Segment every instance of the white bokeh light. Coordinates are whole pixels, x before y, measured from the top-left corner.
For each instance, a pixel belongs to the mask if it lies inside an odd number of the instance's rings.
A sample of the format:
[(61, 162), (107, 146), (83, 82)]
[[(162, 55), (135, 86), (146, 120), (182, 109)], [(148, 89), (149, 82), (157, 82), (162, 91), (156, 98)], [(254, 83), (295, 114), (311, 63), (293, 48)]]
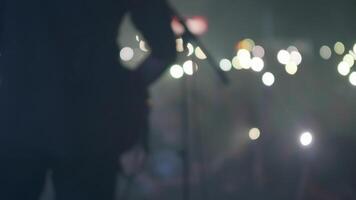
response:
[(336, 42), (334, 46), (334, 50), (336, 54), (341, 55), (345, 52), (345, 45), (341, 42)]
[(258, 45), (254, 47), (252, 51), (253, 56), (256, 57), (263, 58), (265, 54), (265, 52), (264, 48), (261, 46)]
[(302, 56), (298, 51), (294, 51), (290, 53), (290, 62), (294, 62), (296, 65), (300, 65), (302, 61)]
[(345, 76), (347, 76), (350, 72), (350, 68), (349, 64), (343, 61), (341, 62), (340, 62), (337, 68), (340, 75)]
[(291, 75), (295, 75), (297, 73), (298, 69), (297, 63), (296, 65), (294, 62), (289, 62), (291, 63), (288, 63), (285, 67), (286, 72)]
[(331, 48), (325, 45), (321, 47), (320, 50), (320, 56), (325, 60), (329, 60), (331, 58), (332, 54)]
[(251, 61), (251, 69), (256, 72), (261, 72), (263, 70), (264, 66), (264, 61), (259, 57), (254, 57)]
[(126, 62), (127, 62), (133, 59), (134, 55), (134, 50), (130, 47), (126, 47), (122, 48), (120, 52), (120, 56), (121, 60), (122, 60)]
[(251, 140), (255, 140), (259, 139), (260, 135), (261, 135), (261, 131), (257, 128), (253, 128), (249, 130), (249, 137)]
[(273, 85), (275, 81), (275, 77), (274, 76), (271, 72), (267, 72), (265, 73), (264, 73), (262, 77), (262, 82), (263, 80), (264, 85), (268, 86), (272, 86)]
[(178, 79), (182, 78), (184, 74), (183, 68), (179, 65), (173, 65), (170, 69), (170, 73), (173, 78)]
[(220, 62), (220, 68), (224, 71), (230, 71), (232, 68), (232, 64), (230, 60), (226, 59), (222, 59)]
[(354, 86), (356, 86), (356, 72), (352, 72), (349, 77), (349, 82)]
[(290, 53), (288, 51), (284, 50), (280, 50), (277, 55), (277, 58), (280, 63), (285, 65), (286, 64), (290, 61)]
[(300, 137), (300, 143), (304, 146), (308, 146), (312, 144), (313, 140), (313, 135), (309, 132), (305, 132), (301, 134)]
[(193, 75), (194, 71), (193, 66), (194, 64), (192, 60), (187, 60), (189, 61), (184, 62), (183, 67), (184, 72), (188, 75)]

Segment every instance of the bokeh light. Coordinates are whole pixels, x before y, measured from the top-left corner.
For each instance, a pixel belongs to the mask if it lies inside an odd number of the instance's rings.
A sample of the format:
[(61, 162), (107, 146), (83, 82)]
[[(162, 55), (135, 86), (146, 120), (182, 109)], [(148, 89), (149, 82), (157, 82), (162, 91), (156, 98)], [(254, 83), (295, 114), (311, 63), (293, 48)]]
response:
[(256, 72), (261, 72), (263, 70), (264, 66), (264, 61), (259, 57), (254, 57), (253, 59), (252, 57), (251, 64), (251, 69)]
[(177, 40), (176, 38), (176, 48), (177, 52), (183, 52), (184, 50), (184, 42), (182, 38), (178, 38)]
[(126, 47), (122, 48), (120, 52), (120, 56), (121, 60), (122, 60), (126, 62), (127, 62), (133, 59), (134, 55), (134, 50), (130, 47)]
[(347, 62), (341, 61), (343, 62), (340, 62), (337, 68), (340, 75), (345, 76), (347, 76), (350, 72), (350, 67)]
[(302, 61), (302, 55), (297, 51), (292, 51), (290, 54), (290, 62), (292, 62), (296, 64), (296, 65), (300, 65)]
[(139, 44), (140, 49), (144, 52), (148, 52), (149, 50), (147, 47), (146, 42), (145, 42), (141, 40)]
[(291, 75), (293, 75), (297, 73), (298, 69), (297, 63), (296, 65), (294, 62), (289, 62), (291, 63), (288, 63), (285, 67), (286, 72)]
[(261, 46), (258, 45), (254, 47), (252, 51), (253, 56), (256, 57), (263, 58), (265, 54), (265, 52), (264, 48)]
[(240, 49), (237, 54), (237, 56), (239, 60), (240, 65), (245, 69), (249, 69), (251, 66), (251, 55), (249, 51), (245, 49)]
[(336, 54), (341, 55), (345, 52), (345, 45), (341, 42), (336, 42), (334, 46), (334, 50)]
[(183, 68), (179, 65), (173, 65), (172, 67), (171, 65), (170, 72), (171, 76), (176, 79), (179, 79), (183, 77), (184, 73)]
[(190, 43), (187, 44), (188, 52), (188, 56), (187, 54), (188, 57), (192, 55), (193, 55), (195, 48), (194, 50), (194, 46)]
[(356, 53), (356, 42), (353, 46), (353, 52)]
[(194, 71), (194, 64), (192, 60), (186, 60), (188, 61), (184, 62), (183, 67), (184, 72), (188, 75), (193, 75)]
[(289, 62), (290, 58), (290, 53), (288, 51), (284, 50), (280, 50), (277, 55), (277, 58), (280, 63), (285, 65), (286, 64)]
[(251, 140), (255, 140), (259, 139), (260, 135), (261, 135), (261, 131), (257, 128), (253, 128), (249, 130), (249, 137)]
[(313, 135), (309, 132), (305, 132), (301, 134), (300, 137), (300, 142), (303, 146), (307, 146), (311, 145), (311, 144), (313, 140)]
[(224, 71), (230, 71), (232, 68), (232, 64), (230, 60), (226, 59), (222, 59), (220, 62), (220, 68)]
[(272, 86), (273, 85), (275, 81), (275, 77), (274, 76), (271, 72), (267, 72), (265, 73), (264, 73), (262, 77), (262, 82), (263, 80), (264, 85), (268, 86)]
[(235, 69), (239, 70), (243, 69), (243, 68), (240, 63), (238, 56), (235, 56), (232, 60), (232, 64)]
[(356, 86), (356, 72), (352, 72), (349, 77), (349, 82), (354, 86)]
[(236, 47), (238, 51), (239, 50), (244, 49), (250, 51), (252, 51), (255, 46), (255, 42), (251, 39), (247, 38), (248, 39), (245, 39), (239, 42)]
[(343, 61), (347, 63), (349, 66), (350, 67), (352, 67), (353, 66), (355, 62), (354, 58), (351, 54), (347, 54), (343, 57)]
[(331, 48), (325, 45), (321, 47), (320, 50), (320, 55), (323, 59), (328, 60), (331, 58), (332, 54)]
[(205, 53), (204, 53), (200, 47), (197, 47), (195, 50), (195, 55), (198, 59), (203, 60), (207, 59), (207, 57)]

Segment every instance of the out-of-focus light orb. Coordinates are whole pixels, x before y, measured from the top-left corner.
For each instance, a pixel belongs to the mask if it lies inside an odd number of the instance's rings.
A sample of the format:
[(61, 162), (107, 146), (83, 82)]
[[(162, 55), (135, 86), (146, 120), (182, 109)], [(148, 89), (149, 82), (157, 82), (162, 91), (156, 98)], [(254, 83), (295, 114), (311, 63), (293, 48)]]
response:
[(259, 139), (260, 135), (261, 135), (261, 131), (257, 128), (253, 128), (249, 130), (249, 137), (251, 140), (255, 140)]
[(345, 52), (345, 45), (341, 42), (336, 42), (334, 46), (334, 50), (336, 54), (341, 55)]
[(349, 64), (343, 61), (341, 62), (340, 62), (337, 68), (340, 75), (345, 76), (347, 76), (350, 72), (350, 68)]
[(232, 65), (235, 69), (239, 70), (243, 69), (243, 68), (240, 63), (238, 56), (235, 56), (232, 60)]
[(120, 56), (121, 60), (122, 60), (126, 62), (127, 62), (133, 59), (134, 55), (134, 50), (130, 47), (126, 47), (122, 48), (120, 52)]
[(207, 57), (205, 53), (204, 53), (200, 47), (197, 47), (195, 50), (195, 55), (198, 59), (203, 60), (207, 59)]
[(285, 65), (286, 64), (290, 61), (290, 53), (288, 51), (284, 50), (280, 50), (277, 55), (277, 58), (280, 63)]
[(244, 49), (249, 51), (253, 51), (251, 50), (255, 47), (255, 43), (252, 39), (248, 38), (246, 39), (245, 39), (239, 42), (238, 43), (236, 47), (237, 50)]
[(147, 47), (145, 42), (144, 41), (140, 41), (139, 45), (140, 49), (144, 52), (148, 52), (149, 50)]
[(304, 146), (308, 146), (312, 144), (313, 140), (313, 135), (309, 132), (305, 132), (301, 134), (300, 137), (300, 143)]
[(268, 86), (272, 86), (273, 85), (275, 81), (275, 77), (274, 76), (271, 72), (267, 72), (265, 73), (264, 73), (262, 77), (262, 82), (263, 80), (264, 85)]
[(202, 35), (207, 32), (208, 28), (208, 22), (205, 17), (201, 16), (196, 16), (189, 18), (186, 22), (188, 28), (193, 34), (198, 35)]
[(296, 65), (294, 62), (289, 62), (291, 63), (288, 63), (285, 67), (286, 72), (291, 75), (295, 75), (297, 73), (298, 69), (297, 63)]
[(291, 52), (296, 51), (298, 52), (299, 51), (297, 47), (293, 46), (289, 46), (287, 49), (287, 51), (291, 53)]
[(249, 69), (251, 66), (251, 55), (249, 51), (245, 49), (241, 49), (239, 50), (238, 51), (237, 56), (239, 60), (240, 65), (245, 69)]
[(296, 64), (296, 65), (300, 65), (302, 61), (302, 55), (297, 51), (292, 51), (290, 54), (290, 61)]
[(183, 52), (184, 50), (184, 42), (182, 38), (178, 38), (177, 40), (176, 38), (176, 48), (177, 52)]
[(230, 71), (232, 68), (232, 64), (230, 60), (226, 59), (222, 59), (220, 62), (220, 68), (224, 71)]
[(139, 42), (140, 42), (140, 39), (139, 35), (136, 35), (136, 41)]
[(190, 43), (187, 44), (188, 52), (188, 56), (187, 54), (188, 57), (192, 55), (193, 55), (194, 51), (194, 46)]
[(343, 57), (343, 61), (347, 63), (349, 66), (350, 67), (352, 67), (353, 66), (355, 62), (354, 58), (351, 54), (347, 54)]
[(332, 55), (332, 51), (331, 51), (330, 47), (329, 47), (325, 45), (321, 47), (320, 50), (320, 55), (324, 60), (328, 60), (330, 59)]
[(261, 46), (258, 45), (254, 47), (252, 51), (253, 56), (256, 57), (263, 58), (265, 54), (265, 52), (264, 48)]
[(170, 72), (171, 76), (176, 79), (179, 79), (183, 77), (184, 73), (183, 68), (179, 65), (173, 65), (172, 67), (171, 65)]
[(183, 67), (184, 72), (188, 75), (193, 75), (194, 71), (194, 64), (192, 60), (186, 60), (188, 61), (184, 62)]
[(264, 61), (259, 57), (254, 57), (253, 59), (252, 57), (251, 64), (251, 69), (256, 72), (261, 72), (263, 70), (264, 66)]
[(183, 35), (183, 34), (185, 31), (185, 29), (183, 25), (175, 18), (171, 21), (171, 27), (173, 31), (176, 35)]
[(356, 53), (356, 42), (353, 46), (353, 52)]
[(349, 77), (349, 82), (354, 86), (356, 86), (356, 72), (352, 72)]

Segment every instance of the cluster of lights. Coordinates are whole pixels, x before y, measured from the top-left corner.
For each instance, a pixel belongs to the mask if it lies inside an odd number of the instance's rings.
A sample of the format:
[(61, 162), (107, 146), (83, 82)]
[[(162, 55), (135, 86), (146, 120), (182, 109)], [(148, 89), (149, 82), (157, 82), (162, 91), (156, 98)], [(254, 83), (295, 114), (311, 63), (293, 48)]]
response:
[[(264, 70), (265, 64), (263, 58), (265, 54), (265, 51), (263, 47), (255, 44), (255, 42), (251, 39), (245, 39), (237, 43), (236, 47), (237, 51), (236, 55), (230, 60), (226, 58), (221, 59), (219, 64), (222, 71), (231, 71), (233, 68), (237, 70), (248, 70), (250, 69), (255, 72), (260, 72)], [(271, 86), (275, 83), (275, 78), (273, 74), (269, 72), (265, 72), (262, 76), (262, 82), (267, 86)]]
[(298, 70), (298, 66), (301, 64), (302, 60), (302, 56), (296, 47), (292, 46), (290, 46), (287, 50), (283, 49), (278, 52), (277, 57), (278, 62), (285, 66), (285, 70), (288, 74), (293, 75), (295, 75), (296, 74)]
[(353, 45), (353, 47), (348, 53), (344, 54), (346, 52), (344, 43), (338, 42), (334, 45), (334, 49), (335, 53), (342, 56), (343, 54), (343, 58), (342, 61), (340, 61), (337, 67), (337, 69), (338, 73), (342, 76), (348, 76), (349, 80), (349, 81), (352, 85), (356, 86), (356, 71), (353, 71), (352, 69), (355, 64), (356, 56), (355, 54), (356, 50), (356, 44)]
[[(311, 132), (307, 131), (302, 133), (301, 133), (299, 137), (299, 143), (304, 147), (310, 146), (313, 142), (313, 134)], [(258, 128), (254, 127), (249, 130), (248, 135), (250, 139), (250, 140), (254, 141), (259, 139), (261, 136), (261, 130)]]

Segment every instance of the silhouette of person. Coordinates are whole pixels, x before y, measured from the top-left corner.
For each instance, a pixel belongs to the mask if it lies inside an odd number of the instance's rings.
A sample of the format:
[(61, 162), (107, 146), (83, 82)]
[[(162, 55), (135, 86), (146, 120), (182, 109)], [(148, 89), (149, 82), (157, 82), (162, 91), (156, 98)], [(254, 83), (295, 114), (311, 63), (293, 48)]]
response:
[[(175, 45), (174, 36), (170, 28), (170, 16), (167, 5), (163, 0), (66, 0), (56, 1), (34, 0), (0, 0), (0, 200), (31, 200), (38, 199), (44, 184), (46, 174), (50, 169), (57, 200), (69, 200), (114, 199), (114, 193), (118, 155), (133, 144), (137, 138), (140, 125), (135, 125), (135, 120), (145, 121), (146, 106), (142, 103), (146, 98), (145, 87), (156, 80), (175, 57)], [(136, 71), (132, 72), (121, 67), (118, 61), (118, 49), (116, 45), (119, 24), (125, 14), (130, 14), (133, 22), (142, 33), (151, 47), (151, 54)]]

